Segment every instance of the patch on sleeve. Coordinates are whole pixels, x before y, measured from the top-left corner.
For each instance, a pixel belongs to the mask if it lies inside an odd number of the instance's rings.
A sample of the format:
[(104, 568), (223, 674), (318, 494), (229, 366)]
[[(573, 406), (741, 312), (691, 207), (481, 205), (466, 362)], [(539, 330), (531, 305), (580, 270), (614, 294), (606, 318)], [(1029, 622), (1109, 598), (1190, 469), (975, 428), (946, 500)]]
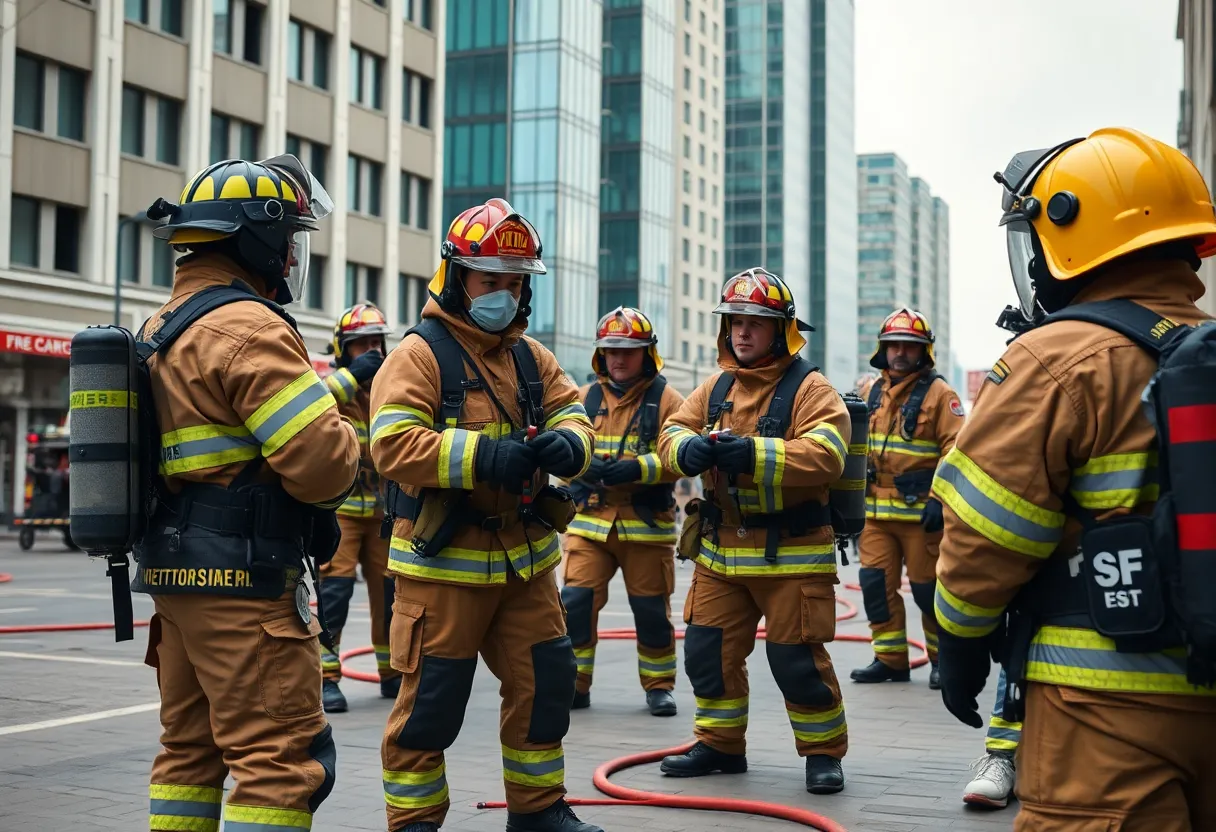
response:
[(998, 360), (987, 374), (986, 379), (994, 384), (999, 385), (1010, 375), (1011, 371), (1007, 363), (1002, 360)]
[(961, 403), (958, 398), (952, 398), (949, 403), (949, 409), (952, 414), (959, 417), (964, 417), (965, 412)]

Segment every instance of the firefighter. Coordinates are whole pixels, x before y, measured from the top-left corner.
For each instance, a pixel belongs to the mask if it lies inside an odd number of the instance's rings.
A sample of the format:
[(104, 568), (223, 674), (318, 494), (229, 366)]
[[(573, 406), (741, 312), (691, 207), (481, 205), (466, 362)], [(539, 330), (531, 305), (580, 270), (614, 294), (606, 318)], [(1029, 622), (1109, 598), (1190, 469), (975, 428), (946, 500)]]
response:
[(431, 832), (442, 824), (449, 806), (444, 751), (458, 738), (479, 655), (501, 682), (501, 755), (508, 808), (507, 829), (513, 832), (603, 832), (577, 819), (565, 800), (563, 740), (575, 691), (575, 660), (554, 573), (561, 557), (558, 534), (575, 514), (568, 493), (545, 486), (547, 474), (571, 480), (583, 474), (590, 463), (594, 432), (574, 387), (547, 348), (524, 335), (531, 309), (531, 275), (545, 273), (538, 233), (504, 199), (495, 198), (462, 212), (450, 225), (421, 322), (387, 358), (372, 387), (372, 455), (376, 468), (387, 481), (386, 501), (393, 520), (389, 567), (396, 581), (391, 634), (391, 663), (404, 677), (382, 744), (384, 790), (390, 831)]
[(368, 443), (370, 384), (388, 352), (386, 338), (392, 332), (381, 310), (371, 303), (360, 303), (345, 310), (336, 323), (327, 351), (335, 356), (336, 371), (324, 379), (339, 404), (339, 411), (353, 423), (361, 441), (360, 473), (354, 489), (337, 511), (342, 540), (332, 559), (320, 568), (320, 589), (333, 648), (322, 647), (323, 701), (325, 712), (346, 712), (348, 703), (338, 684), (341, 678), (340, 639), (354, 591), (357, 567), (361, 567), (367, 589), (371, 620), (371, 641), (376, 658), (382, 698), (395, 699), (400, 686), (400, 673), (390, 666), (388, 636), (394, 581), (386, 574), (388, 543), (379, 535), (383, 518), (379, 478), (371, 461)]
[[(1149, 340), (1208, 318), (1194, 303), (1205, 291), (1195, 271), (1216, 246), (1212, 201), (1201, 175), (1181, 152), (1134, 130), (1110, 127), (1048, 149), (1019, 153), (999, 175), (1011, 270), (1026, 327), (988, 374), (968, 422), (938, 469), (932, 492), (945, 504), (945, 523), (935, 603), (940, 632), (942, 695), (947, 708), (963, 723), (982, 728), (976, 700), (991, 669), (990, 655), (1000, 655), (1009, 673), (1005, 717), (1016, 718), (1023, 703), (1025, 725), (1017, 755), (1018, 830), (1116, 829), (1173, 832), (1216, 828), (1216, 772), (1211, 757), (1216, 728), (1216, 689), (1192, 684), (1186, 633), (1161, 624), (1187, 609), (1162, 614), (1161, 568), (1203, 549), (1201, 525), (1181, 530), (1194, 534), (1191, 544), (1143, 549), (1144, 523), (1134, 516), (1152, 514), (1160, 494), (1157, 435), (1140, 398), (1157, 367), (1156, 355), (1110, 327), (1069, 318), (1082, 310), (1128, 309), (1114, 300), (1134, 301), (1154, 324)], [(1208, 453), (1196, 429), (1193, 454)], [(1172, 499), (1184, 493), (1174, 481)]]
[(258, 162), (233, 160), (210, 165), (189, 181), (176, 206), (159, 199), (148, 214), (169, 220), (153, 232), (180, 253), (170, 300), (144, 325), (143, 336), (155, 339), (166, 319), (200, 293), (231, 285), (248, 294), (248, 302), (233, 302), (212, 311), (181, 333), (168, 360), (157, 354), (150, 362), (151, 385), (160, 434), (162, 484), (158, 506), (135, 553), (139, 563), (132, 588), (153, 595), (156, 612), (150, 624), (147, 663), (156, 668), (161, 698), (162, 747), (152, 763), (151, 830), (217, 829), (226, 776), (236, 780), (222, 813), (226, 830), (309, 830), (313, 813), (334, 786), (336, 750), (321, 704), (320, 623), (310, 614), (300, 552), (324, 533), (329, 554), (337, 542), (333, 510), (344, 501), (358, 469), (359, 440), (312, 366), (304, 341), (281, 306), (302, 296), (308, 265), (308, 234), (332, 208), (328, 195), (293, 155)]
[(756, 644), (756, 626), (763, 615), (767, 629), (766, 652), (772, 673), (783, 694), (798, 754), (806, 758), (806, 788), (816, 794), (840, 792), (845, 782), (840, 760), (847, 751), (847, 731), (839, 685), (825, 643), (834, 640), (836, 561), (828, 500), (830, 483), (840, 479), (852, 429), (844, 400), (798, 352), (805, 344), (790, 290), (778, 276), (757, 266), (727, 280), (714, 313), (722, 316), (718, 340), (720, 372), (698, 388), (663, 428), (659, 457), (679, 475), (704, 475), (705, 501), (690, 501), (678, 548), (680, 557), (695, 559), (696, 567), (685, 605), (685, 670), (696, 697), (695, 744), (687, 754), (665, 757), (660, 770), (673, 777), (746, 772), (745, 735), (749, 706), (746, 660)]
[(607, 601), (609, 583), (619, 568), (623, 573), (638, 640), (638, 672), (651, 715), (674, 716), (677, 710), (672, 692), (676, 674), (676, 650), (670, 603), (674, 587), (674, 483), (678, 476), (670, 467), (663, 467), (655, 450), (660, 427), (684, 401), (661, 374), (663, 363), (657, 349), (657, 336), (649, 319), (635, 308), (617, 307), (599, 320), (592, 363), (598, 380), (580, 390), (585, 409), (596, 427), (594, 458), (586, 475), (571, 486), (583, 508), (568, 529), (562, 593), (578, 669), (574, 709), (589, 707), (599, 614)]
[(926, 645), (931, 665), (929, 688), (938, 689), (937, 632), (932, 603), (935, 579), (935, 563), (942, 530), (941, 502), (928, 496), (936, 464), (952, 448), (964, 415), (959, 397), (935, 370), (934, 335), (927, 319), (920, 313), (905, 307), (892, 312), (879, 328), (877, 348), (869, 363), (882, 374), (862, 393), (870, 413), (868, 445), (869, 456), (865, 527), (859, 541), (861, 566), (859, 576), (875, 657), (870, 665), (851, 671), (851, 680), (860, 683), (910, 680), (905, 604), (900, 591), (903, 568), (907, 570), (912, 596), (921, 613)]
[(972, 762), (971, 767), (976, 773), (964, 788), (963, 799), (964, 804), (990, 809), (1005, 808), (1014, 787), (1016, 776), (1015, 762), (1016, 752), (1021, 739), (1022, 723), (1004, 719), (1004, 706), (1007, 688), (1006, 672), (1002, 669), (999, 675), (993, 710), (989, 718), (985, 741), (985, 754)]

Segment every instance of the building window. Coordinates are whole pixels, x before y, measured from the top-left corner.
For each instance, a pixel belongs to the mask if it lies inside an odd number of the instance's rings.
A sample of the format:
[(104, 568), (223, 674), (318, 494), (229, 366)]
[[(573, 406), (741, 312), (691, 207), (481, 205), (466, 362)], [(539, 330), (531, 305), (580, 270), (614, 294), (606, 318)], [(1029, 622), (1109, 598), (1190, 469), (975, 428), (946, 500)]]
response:
[(698, 244), (698, 266), (703, 267), (705, 266), (705, 248), (703, 244)]
[(128, 86), (123, 86), (122, 98), (121, 150), (124, 153), (136, 156), (143, 156), (144, 150), (145, 117), (145, 96), (143, 92)]
[[(235, 118), (213, 112), (211, 118), (211, 162), (214, 163), (232, 158), (257, 159), (260, 155), (260, 126)], [(311, 171), (321, 179), (316, 170), (310, 167)]]
[[(122, 152), (130, 155), (149, 158), (168, 165), (176, 166), (180, 164), (181, 124), (181, 102), (141, 91), (124, 85), (122, 103), (121, 148)], [(152, 125), (151, 136), (147, 125)], [(154, 156), (149, 149), (155, 147)]]
[(719, 158), (719, 154), (715, 150), (712, 154), (712, 163), (711, 168), (712, 172), (716, 174), (718, 171)]
[[(703, 301), (705, 298), (705, 294), (706, 282), (704, 278), (698, 278), (698, 299)], [(687, 296), (687, 285), (685, 288), (685, 293)]]
[(412, 122), (414, 118), (413, 113), (413, 102), (415, 97), (413, 93), (414, 80), (415, 74), (408, 69), (402, 68), (402, 120), (408, 123)]
[(245, 0), (243, 56), (244, 60), (254, 64), (261, 65), (262, 61), (262, 27), (265, 9), (261, 5)]
[(309, 83), (321, 89), (328, 89), (328, 82), (330, 35), (293, 19), (289, 23), (287, 39), (287, 73), (289, 78), (302, 83)]
[(154, 240), (151, 268), (152, 266), (152, 285), (166, 288), (172, 286), (175, 267), (175, 250), (168, 244), (160, 240)]
[(682, 205), (682, 224), (686, 227), (690, 226), (690, 206), (686, 205)]
[(684, 54), (690, 57), (692, 53), (691, 48), (691, 35), (688, 33), (684, 33)]
[(691, 22), (692, 17), (691, 0), (685, 0), (684, 5), (684, 18), (686, 22)]
[(712, 204), (716, 206), (718, 203), (719, 193), (719, 189), (717, 185), (712, 186)]
[(167, 33), (180, 37), (184, 34), (183, 21), (183, 11), (182, 6), (183, 0), (160, 0), (160, 28)]
[(398, 319), (404, 326), (411, 326), (419, 321), (423, 310), (429, 297), (427, 286), (428, 282), (425, 277), (407, 275), (399, 273), (398, 280)]
[(348, 157), (348, 202), (350, 209), (373, 216), (380, 216), (382, 212), (381, 195), (383, 168), (382, 164), (351, 154)]
[(685, 297), (689, 294), (690, 284), (690, 275), (685, 271), (682, 275), (682, 292)]
[(140, 253), (141, 227), (139, 223), (133, 221), (123, 222), (125, 218), (120, 215), (118, 229), (117, 272), (124, 283), (138, 283), (140, 271)]
[(381, 271), (377, 268), (349, 262), (346, 264), (345, 289), (345, 306), (349, 307), (361, 301), (366, 300), (378, 305)]
[(683, 84), (686, 91), (691, 91), (691, 72), (689, 68), (684, 68), (683, 73)]
[(698, 324), (698, 332), (701, 334), (705, 334), (705, 312), (697, 312)]
[(682, 240), (682, 258), (683, 262), (690, 262), (690, 241), (686, 238)]
[(704, 211), (698, 211), (698, 231), (703, 234), (706, 230), (706, 215)]
[(704, 68), (706, 65), (706, 50), (704, 45), (699, 45), (699, 60), (700, 66)]
[(683, 185), (683, 192), (687, 194), (691, 194), (691, 173), (688, 171), (682, 171)]
[(179, 166), (181, 105), (175, 100), (157, 97), (157, 152), (156, 157), (157, 161), (174, 166)]
[(304, 81), (304, 30), (299, 22), (295, 20), (289, 20), (287, 39), (287, 73), (289, 78), (298, 81)]
[(434, 0), (415, 0), (420, 8), (420, 23), (423, 29), (433, 30), (432, 5)]
[(691, 124), (691, 106), (689, 102), (684, 102), (683, 107), (683, 119), (685, 124)]
[(148, 24), (149, 8), (148, 0), (125, 0), (124, 5), (124, 17), (128, 20), (144, 24)]
[(718, 219), (715, 217), (711, 219), (711, 234), (714, 238), (718, 238)]
[(706, 15), (703, 11), (699, 13), (699, 29), (702, 34), (707, 34), (707, 19)]
[(419, 103), (418, 116), (418, 125), (425, 129), (430, 129), (431, 125), (431, 114), (432, 80), (423, 77), (419, 77), (419, 90), (418, 99)]
[(312, 254), (310, 259), (305, 296), (305, 306), (311, 309), (324, 310), (324, 288), (326, 260), (324, 256)]
[(365, 277), (365, 298), (377, 306), (380, 304), (380, 270), (375, 268), (367, 267)]
[(14, 125), (38, 131), (43, 131), (45, 88), (45, 68), (42, 62), (26, 54), (18, 52), (16, 56), (15, 71), (15, 94)]
[(705, 363), (705, 344), (698, 344), (697, 351), (697, 361), (699, 365)]
[(711, 270), (716, 271), (718, 268), (718, 254), (716, 250), (711, 252)]
[(689, 360), (689, 343), (686, 341), (681, 341), (681, 360), (687, 363)]
[(328, 148), (324, 145), (303, 139), (293, 134), (286, 134), (286, 152), (291, 153), (301, 160), (318, 181), (324, 184), (327, 179), (327, 156)]
[(10, 250), (10, 259), (12, 264), (34, 268), (39, 268), (40, 242), (40, 221), (41, 205), (36, 199), (14, 195), (12, 198), (10, 228), (11, 239)]
[(212, 0), (213, 30), (213, 47), (214, 51), (230, 55), (232, 50), (231, 39), (231, 21), (230, 4), (234, 0)]
[(699, 88), (699, 96), (702, 101), (704, 101), (706, 97), (706, 81), (704, 77), (700, 77), (698, 82)]
[(60, 137), (80, 141), (85, 141), (86, 83), (86, 76), (83, 72), (63, 66), (58, 66), (57, 133)]
[(235, 56), (253, 64), (262, 65), (263, 33), (265, 17), (265, 6), (251, 0), (212, 0), (212, 10), (214, 26), (214, 51)]
[(683, 136), (683, 154), (684, 158), (691, 158), (691, 139), (687, 136)]
[[(431, 123), (431, 116), (432, 80), (409, 70), (403, 70), (403, 100), (402, 117), (404, 121), (415, 124), (420, 127), (430, 129)], [(417, 113), (413, 112), (415, 99), (417, 103)]]
[(704, 110), (700, 110), (698, 117), (698, 129), (702, 134), (705, 132), (706, 124), (706, 119)]
[(685, 306), (681, 311), (681, 321), (682, 327), (686, 330), (690, 327), (690, 310)]
[(700, 143), (698, 151), (698, 160), (700, 165), (704, 166), (706, 162), (706, 148), (704, 143)]
[(383, 58), (352, 45), (350, 49), (350, 101), (380, 111), (383, 107), (382, 95), (383, 85)]
[(704, 201), (706, 188), (705, 189), (706, 182), (704, 178), (700, 177), (698, 180), (698, 198)]

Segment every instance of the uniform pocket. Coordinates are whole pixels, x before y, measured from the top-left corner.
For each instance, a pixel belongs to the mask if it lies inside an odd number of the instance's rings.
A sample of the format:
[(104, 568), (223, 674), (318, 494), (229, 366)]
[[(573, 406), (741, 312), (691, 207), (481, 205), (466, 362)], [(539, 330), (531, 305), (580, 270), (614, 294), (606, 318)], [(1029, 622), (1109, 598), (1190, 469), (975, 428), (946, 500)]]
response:
[(144, 660), (145, 665), (157, 669), (159, 678), (159, 656), (158, 649), (162, 636), (162, 617), (159, 613), (155, 613), (150, 620), (149, 625), (149, 635), (148, 644)]
[(801, 642), (808, 644), (826, 643), (834, 640), (836, 625), (834, 590), (832, 585), (823, 583), (807, 583), (800, 587), (802, 598)]
[(692, 624), (693, 607), (697, 584), (697, 574), (694, 572), (687, 596), (684, 604), (682, 617), (685, 624)]
[(425, 606), (421, 603), (398, 600), (394, 600), (392, 608), (392, 616), (390, 632), (391, 662), (393, 668), (404, 673), (413, 673), (417, 671), (421, 654)]
[(1120, 832), (1124, 825), (1125, 818), (1120, 816), (1096, 816), (1093, 809), (1022, 803), (1018, 817), (1019, 829), (1025, 832)]
[(321, 710), (320, 689), (320, 658), (316, 633), (319, 629), (315, 616), (307, 627), (296, 615), (292, 615), (262, 620), (258, 649), (258, 672), (263, 704), (268, 715), (277, 719), (292, 718), (316, 713)]

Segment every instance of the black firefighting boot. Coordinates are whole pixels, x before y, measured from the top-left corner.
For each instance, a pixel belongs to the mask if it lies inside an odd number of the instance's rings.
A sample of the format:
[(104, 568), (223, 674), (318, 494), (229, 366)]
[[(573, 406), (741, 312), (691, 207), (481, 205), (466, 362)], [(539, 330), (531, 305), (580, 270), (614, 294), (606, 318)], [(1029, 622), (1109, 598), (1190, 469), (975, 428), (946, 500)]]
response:
[(676, 701), (669, 690), (651, 690), (646, 692), (646, 702), (651, 715), (658, 716), (671, 716), (676, 715), (677, 711)]
[(396, 700), (400, 690), (402, 677), (400, 675), (380, 680), (380, 691), (382, 698)]
[(394, 831), (397, 832), (438, 832), (439, 826), (432, 822), (413, 822)]
[(831, 794), (841, 792), (844, 786), (844, 776), (841, 762), (837, 759), (826, 755), (811, 755), (806, 758), (806, 787), (808, 792), (814, 794)]
[(910, 673), (909, 669), (897, 670), (890, 668), (875, 658), (872, 663), (866, 667), (853, 670), (849, 675), (852, 680), (859, 683), (876, 683), (888, 681), (905, 682), (910, 681)]
[(689, 751), (682, 755), (667, 756), (661, 761), (660, 769), (662, 773), (676, 777), (694, 777), (707, 775), (716, 772), (731, 774), (744, 773), (747, 769), (746, 756), (741, 754), (729, 754), (716, 750), (704, 743), (698, 741)]
[(532, 813), (520, 813), (508, 812), (506, 832), (605, 832), (601, 827), (580, 821), (573, 810), (564, 799), (560, 799), (546, 809)]
[(348, 704), (346, 698), (340, 689), (337, 681), (326, 679), (323, 682), (322, 698), (323, 702), (323, 708), (326, 713), (342, 713), (348, 711)]
[(576, 691), (574, 695), (571, 707), (572, 710), (586, 709), (586, 708), (590, 707), (591, 701), (590, 692), (578, 692)]
[(932, 690), (940, 690), (941, 688), (940, 678), (938, 664), (935, 662), (932, 663), (928, 687)]

